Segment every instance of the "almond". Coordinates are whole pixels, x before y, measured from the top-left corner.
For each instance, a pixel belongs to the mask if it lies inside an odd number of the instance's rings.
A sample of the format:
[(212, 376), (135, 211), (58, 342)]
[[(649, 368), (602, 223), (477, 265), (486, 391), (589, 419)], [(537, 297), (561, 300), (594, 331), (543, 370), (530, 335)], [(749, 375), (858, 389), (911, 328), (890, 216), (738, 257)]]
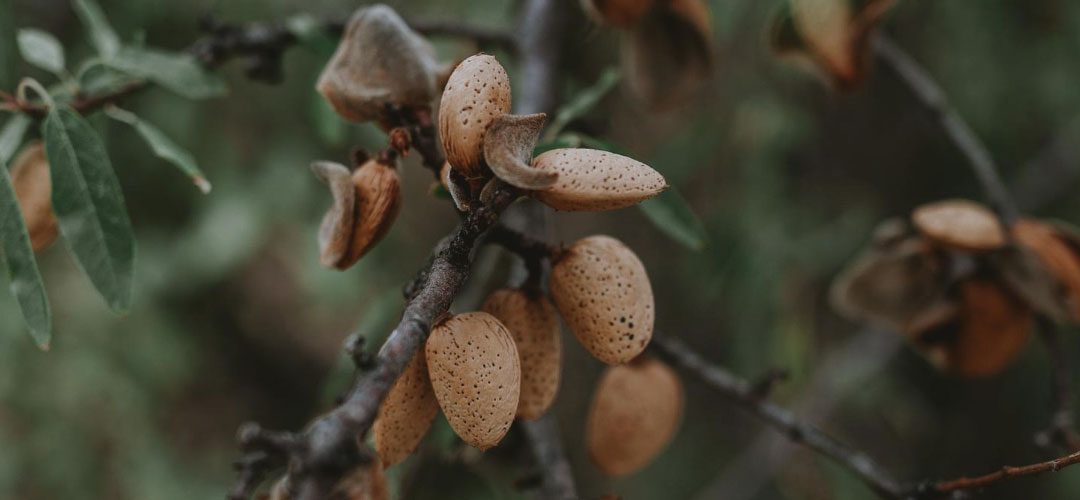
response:
[(389, 467), (399, 463), (415, 450), (431, 426), (438, 413), (439, 407), (431, 386), (424, 350), (420, 350), (413, 358), (402, 374), (395, 383), (380, 407), (373, 428), (375, 448), (383, 465)]
[(492, 315), (482, 312), (473, 312), (453, 316), (434, 328), (425, 346), (430, 379), (437, 399), (451, 427), (467, 443), (482, 450), (492, 447), (502, 439), (512, 423), (518, 407), (521, 384), (521, 369), (518, 355), (512, 336), (503, 324)]
[(549, 300), (542, 295), (533, 295), (522, 289), (504, 289), (493, 292), (482, 305), (482, 310), (497, 318), (510, 331), (516, 345), (521, 367), (521, 386), (517, 417), (527, 420), (537, 419), (544, 414), (553, 402), (559, 386), (561, 365), (561, 343), (559, 322), (556, 310)]
[(1074, 321), (1080, 321), (1080, 257), (1059, 234), (1055, 228), (1047, 224), (1031, 219), (1019, 219), (1012, 227), (1012, 233), (1018, 243), (1032, 250), (1038, 259), (1042, 263), (1061, 286), (1068, 309)]
[(952, 199), (926, 204), (915, 209), (912, 214), (912, 221), (915, 227), (930, 239), (944, 246), (965, 251), (986, 251), (998, 249), (1005, 245), (1005, 234), (996, 215), (985, 206), (968, 200)]
[(439, 109), (439, 132), (448, 162), (467, 179), (482, 177), (486, 174), (483, 156), (483, 139), (488, 128), (495, 119), (511, 111), (511, 90), (509, 78), (505, 70), (492, 55), (478, 54), (465, 59), (455, 68), (445, 87)]
[(551, 295), (560, 313), (581, 344), (596, 358), (608, 364), (618, 364), (630, 361), (644, 350), (652, 336), (654, 317), (654, 296), (644, 266), (635, 254), (621, 242), (609, 236), (597, 235), (578, 240), (562, 254), (552, 268), (550, 283)]
[(401, 200), (400, 180), (395, 167), (383, 164), (376, 160), (370, 160), (351, 174), (356, 193), (355, 226), (349, 248), (345, 255), (335, 266), (339, 269), (347, 269), (363, 256), (383, 238), (392, 226), (400, 210)]
[(381, 119), (388, 106), (428, 106), (437, 94), (436, 81), (440, 69), (435, 57), (434, 49), (428, 41), (411, 29), (397, 13), (389, 7), (380, 4), (358, 9), (349, 20), (340, 44), (320, 76), (316, 88), (340, 115), (347, 120), (357, 122)]
[(58, 225), (51, 203), (51, 177), (43, 143), (36, 141), (26, 146), (14, 160), (10, 172), (14, 190), (28, 230), (32, 247), (35, 252), (43, 250), (52, 244), (58, 235)]
[(657, 195), (668, 187), (662, 175), (645, 164), (624, 156), (604, 151), (588, 149), (555, 149), (542, 154), (533, 160), (534, 169), (544, 172), (555, 172), (558, 176), (552, 186), (532, 193), (535, 198), (557, 210), (578, 211), (599, 211), (616, 209), (630, 206)]
[(594, 394), (587, 420), (586, 439), (589, 454), (598, 467), (608, 475), (619, 476), (630, 474), (642, 468), (652, 461), (674, 437), (681, 419), (684, 399), (682, 385), (674, 371), (664, 364), (654, 359), (642, 359), (626, 365), (609, 367), (601, 377)]

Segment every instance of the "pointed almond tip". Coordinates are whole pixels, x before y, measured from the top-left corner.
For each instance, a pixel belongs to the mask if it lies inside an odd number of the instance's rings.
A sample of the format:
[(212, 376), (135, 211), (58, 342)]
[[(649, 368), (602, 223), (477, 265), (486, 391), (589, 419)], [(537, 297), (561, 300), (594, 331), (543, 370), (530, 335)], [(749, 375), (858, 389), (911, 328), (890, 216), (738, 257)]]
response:
[(196, 177), (192, 180), (196, 187), (200, 190), (202, 194), (207, 195), (212, 191), (212, 184), (203, 177)]

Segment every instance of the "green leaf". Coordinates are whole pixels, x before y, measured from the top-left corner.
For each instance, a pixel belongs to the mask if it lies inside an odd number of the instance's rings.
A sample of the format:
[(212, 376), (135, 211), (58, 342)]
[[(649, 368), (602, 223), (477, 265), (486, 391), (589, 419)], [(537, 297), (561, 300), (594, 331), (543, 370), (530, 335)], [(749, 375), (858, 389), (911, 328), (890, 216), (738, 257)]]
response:
[(43, 282), (36, 262), (27, 230), (5, 162), (0, 162), (0, 244), (2, 249), (0, 260), (4, 261), (10, 280), (10, 289), (21, 309), (24, 319), (35, 342), (41, 349), (48, 350), (51, 336), (51, 314)]
[(207, 71), (191, 56), (187, 54), (172, 53), (154, 49), (144, 48), (124, 47), (112, 58), (105, 63), (130, 75), (152, 81), (186, 98), (193, 99), (203, 99), (224, 95), (226, 91), (225, 83), (216, 75)]
[(549, 126), (545, 137), (550, 140), (558, 135), (569, 123), (585, 114), (590, 110), (609, 92), (614, 88), (621, 79), (621, 72), (615, 68), (607, 68), (593, 85), (584, 89), (571, 99), (557, 111), (556, 115)]
[(32, 120), (26, 115), (22, 114), (18, 114), (11, 117), (0, 131), (0, 164), (5, 164), (13, 157), (19, 146)]
[(105, 58), (110, 58), (116, 55), (120, 48), (120, 39), (109, 23), (100, 6), (93, 0), (73, 0), (76, 13), (84, 25), (89, 31), (91, 41), (98, 53)]
[(52, 199), (62, 235), (81, 268), (115, 312), (124, 312), (131, 306), (135, 248), (133, 232), (120, 187), (101, 139), (92, 126), (70, 107), (58, 107), (51, 110), (44, 121), (42, 129), (53, 188)]
[(703, 225), (683, 197), (672, 187), (658, 196), (640, 203), (639, 207), (654, 225), (672, 239), (692, 250), (699, 251), (704, 248), (707, 241), (707, 235)]
[(131, 125), (146, 142), (157, 156), (171, 163), (192, 179), (193, 183), (205, 194), (209, 193), (212, 187), (190, 153), (176, 143), (159, 129), (149, 123), (142, 120), (132, 113), (114, 107), (106, 109), (106, 114), (112, 118)]
[(48, 33), (37, 29), (20, 29), (17, 34), (17, 44), (23, 58), (29, 63), (58, 75), (63, 75), (65, 65), (63, 48), (54, 36)]

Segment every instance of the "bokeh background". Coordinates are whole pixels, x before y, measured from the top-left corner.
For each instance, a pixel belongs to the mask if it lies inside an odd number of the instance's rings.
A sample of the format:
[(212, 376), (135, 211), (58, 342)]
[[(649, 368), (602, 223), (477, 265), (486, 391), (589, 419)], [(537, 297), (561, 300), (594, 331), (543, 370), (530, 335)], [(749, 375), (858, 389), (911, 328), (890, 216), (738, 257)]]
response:
[[(354, 330), (380, 343), (400, 311), (400, 289), (457, 219), (444, 200), (429, 195), (430, 175), (410, 157), (404, 170), (406, 207), (387, 240), (344, 274), (318, 267), (315, 232), (329, 198), (306, 166), (313, 159), (343, 160), (353, 146), (379, 147), (383, 136), (371, 125), (343, 125), (312, 91), (327, 52), (298, 48), (286, 54), (286, 81), (276, 87), (245, 80), (240, 63), (225, 67), (232, 91), (227, 98), (192, 103), (160, 89), (142, 93), (123, 103), (193, 151), (215, 188), (205, 197), (124, 126), (99, 119), (138, 234), (136, 303), (128, 317), (112, 316), (60, 243), (39, 256), (55, 315), (54, 347), (40, 353), (25, 333), (14, 299), (0, 293), (0, 499), (221, 499), (232, 479), (235, 429), (254, 419), (271, 428), (297, 429), (329, 406), (350, 375), (340, 344)], [(880, 67), (860, 90), (837, 96), (810, 76), (773, 58), (763, 42), (767, 19), (780, 0), (710, 0), (718, 61), (711, 79), (685, 105), (663, 112), (650, 111), (619, 88), (572, 128), (606, 139), (658, 169), (683, 193), (707, 229), (708, 245), (695, 253), (668, 238), (635, 209), (599, 214), (559, 214), (553, 219), (558, 242), (603, 231), (634, 247), (648, 268), (657, 297), (657, 330), (681, 337), (705, 355), (750, 378), (780, 366), (791, 371), (775, 398), (883, 463), (902, 479), (949, 477), (1048, 458), (1031, 437), (1049, 422), (1050, 398), (1048, 355), (1036, 341), (1003, 373), (981, 381), (945, 378), (891, 334), (869, 332), (834, 315), (825, 301), (830, 280), (866, 241), (875, 222), (936, 198), (981, 196), (964, 160), (893, 75)], [(1080, 3), (1063, 0), (908, 1), (901, 2), (885, 22), (885, 30), (928, 67), (995, 156), (1014, 191), (1039, 214), (1080, 222), (1073, 174), (1080, 145)], [(676, 439), (652, 465), (628, 479), (606, 480), (588, 460), (581, 437), (591, 389), (602, 367), (567, 337), (562, 390), (554, 407), (581, 491), (589, 499), (612, 491), (630, 499), (864, 499), (873, 495), (851, 475), (806, 451), (791, 446), (695, 380), (684, 377), (688, 397), (684, 422)], [(392, 471), (393, 488), (403, 498), (520, 498), (515, 481), (530, 474), (527, 448), (516, 429), (499, 449), (482, 455), (463, 448), (441, 420), (416, 458)], [(323, 0), (101, 1), (122, 37), (180, 50), (199, 35), (196, 19), (209, 11), (226, 21), (279, 20), (298, 13), (343, 17), (361, 3)], [(37, 26), (59, 36), (73, 61), (92, 52), (82, 27), (64, 0), (0, 0), (0, 88), (12, 90), (20, 76), (50, 77), (17, 59), (12, 29)], [(575, 9), (565, 58), (562, 94), (572, 95), (618, 61), (619, 33), (588, 26)], [(517, 20), (517, 3), (498, 0), (388, 1), (406, 17), (472, 23), (511, 30)], [(987, 490), (983, 499), (1075, 498), (1080, 488), (1080, 468), (1012, 482)], [(487, 250), (457, 310), (475, 306), (485, 291), (499, 284), (509, 258)], [(475, 51), (469, 43), (438, 39), (438, 50), (448, 61)], [(1063, 347), (1075, 362), (1080, 342), (1069, 330)], [(514, 76), (513, 57), (496, 53)]]

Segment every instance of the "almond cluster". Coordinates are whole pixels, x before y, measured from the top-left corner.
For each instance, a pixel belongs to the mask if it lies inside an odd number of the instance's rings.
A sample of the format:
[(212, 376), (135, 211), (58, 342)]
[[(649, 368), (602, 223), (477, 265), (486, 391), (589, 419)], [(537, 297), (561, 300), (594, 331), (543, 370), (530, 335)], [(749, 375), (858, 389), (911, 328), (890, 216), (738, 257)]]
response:
[(968, 200), (946, 200), (916, 207), (909, 220), (888, 220), (879, 225), (870, 247), (838, 279), (832, 290), (832, 303), (843, 315), (902, 333), (933, 365), (946, 372), (967, 377), (990, 376), (1002, 370), (1023, 350), (1033, 329), (1035, 312), (1061, 323), (1080, 323), (1080, 233), (1063, 224), (1022, 218), (1006, 228), (989, 208)]

